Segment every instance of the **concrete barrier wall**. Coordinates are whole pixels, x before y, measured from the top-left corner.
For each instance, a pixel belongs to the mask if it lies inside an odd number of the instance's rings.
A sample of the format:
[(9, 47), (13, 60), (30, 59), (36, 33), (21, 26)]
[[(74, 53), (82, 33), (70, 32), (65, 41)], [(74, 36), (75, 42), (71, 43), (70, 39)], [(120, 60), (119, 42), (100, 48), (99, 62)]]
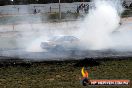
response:
[[(62, 27), (60, 25), (62, 24), (60, 23), (64, 24), (62, 23), (64, 22), (58, 23), (53, 23), (55, 22), (51, 23), (53, 22), (47, 22), (45, 23), (31, 23), (33, 24), (29, 23), (20, 24), (8, 25), (0, 25), (0, 32), (5, 32), (20, 31), (30, 31), (34, 30), (35, 31), (39, 31), (44, 30), (48, 28), (48, 30), (53, 29), (54, 29), (54, 27), (55, 25), (57, 29), (58, 26), (58, 30), (59, 29), (62, 29), (60, 28), (59, 27)], [(132, 21), (132, 17), (128, 17), (126, 18), (122, 18), (121, 21), (122, 24), (131, 23)], [(72, 21), (75, 23), (76, 22), (80, 22), (78, 21)], [(67, 22), (67, 25), (69, 23), (70, 24), (72, 23)], [(76, 26), (78, 25), (73, 25)]]
[[(32, 24), (29, 23), (25, 24), (21, 24), (7, 25), (0, 25), (0, 32), (14, 32), (12, 31), (16, 32), (14, 31), (21, 32), (26, 32), (30, 31), (28, 32), (36, 31), (40, 31), (49, 30), (47, 31), (51, 30), (55, 30), (53, 31), (61, 29), (65, 30), (69, 29), (73, 29), (73, 27), (78, 27), (80, 26), (75, 24), (78, 24), (79, 21), (71, 21), (69, 22), (55, 22), (57, 23), (53, 22), (54, 23), (50, 22), (42, 23), (38, 23), (34, 24), (36, 23)], [(69, 25), (72, 24), (74, 25)], [(62, 25), (64, 26), (59, 26)], [(70, 26), (67, 26), (68, 25)]]

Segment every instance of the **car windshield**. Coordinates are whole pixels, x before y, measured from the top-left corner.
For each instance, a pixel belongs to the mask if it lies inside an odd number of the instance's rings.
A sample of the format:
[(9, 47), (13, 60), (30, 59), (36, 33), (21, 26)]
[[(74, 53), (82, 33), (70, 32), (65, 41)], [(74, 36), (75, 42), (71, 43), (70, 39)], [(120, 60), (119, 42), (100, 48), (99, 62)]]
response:
[(65, 41), (77, 41), (79, 39), (73, 36), (55, 36), (53, 37), (48, 41), (51, 41), (60, 42)]
[(56, 41), (77, 41), (78, 39), (76, 37), (72, 36), (62, 36), (64, 37), (57, 38)]

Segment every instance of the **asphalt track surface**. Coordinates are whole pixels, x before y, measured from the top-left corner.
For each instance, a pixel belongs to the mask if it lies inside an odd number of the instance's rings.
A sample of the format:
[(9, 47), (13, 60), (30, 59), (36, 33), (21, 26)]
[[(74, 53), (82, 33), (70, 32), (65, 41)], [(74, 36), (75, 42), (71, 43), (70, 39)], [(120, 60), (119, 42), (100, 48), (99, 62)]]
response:
[[(132, 57), (132, 51), (120, 51), (111, 49), (103, 50), (84, 50), (68, 51), (56, 51), (40, 52), (28, 52), (23, 49), (19, 48), (14, 48), (13, 46), (17, 47), (16, 46), (16, 40), (17, 40), (21, 41), (23, 38), (21, 40), (21, 38), (16, 39), (16, 37), (18, 35), (15, 35), (16, 34), (20, 34), (18, 33), (13, 32), (13, 33), (12, 35), (11, 33), (10, 35), (10, 31), (8, 35), (6, 31), (5, 33), (0, 33), (2, 34), (0, 35), (5, 37), (1, 37), (0, 40), (1, 44), (0, 42), (0, 60), (3, 59), (7, 59), (12, 58), (10, 59), (14, 58), (12, 59), (16, 58), (18, 59), (33, 60), (37, 61), (39, 60), (48, 61), (57, 60), (61, 61), (59, 60), (77, 60), (87, 58), (99, 59), (108, 58), (113, 58)], [(14, 33), (15, 36), (15, 37), (12, 37)], [(28, 40), (27, 39), (25, 44), (26, 44)], [(28, 37), (29, 39), (29, 36)], [(5, 48), (2, 48), (3, 47)], [(6, 48), (7, 47), (9, 48)]]
[(24, 50), (20, 49), (9, 49), (11, 50), (7, 49), (1, 49), (0, 52), (0, 59), (5, 59), (5, 60), (10, 58), (15, 59), (13, 58), (21, 59), (37, 61), (50, 61), (55, 60), (59, 61), (68, 60), (78, 60), (86, 58), (98, 59), (109, 58), (121, 58), (132, 57), (132, 51), (124, 51), (108, 50), (84, 50), (68, 51), (57, 51), (41, 52), (28, 52)]

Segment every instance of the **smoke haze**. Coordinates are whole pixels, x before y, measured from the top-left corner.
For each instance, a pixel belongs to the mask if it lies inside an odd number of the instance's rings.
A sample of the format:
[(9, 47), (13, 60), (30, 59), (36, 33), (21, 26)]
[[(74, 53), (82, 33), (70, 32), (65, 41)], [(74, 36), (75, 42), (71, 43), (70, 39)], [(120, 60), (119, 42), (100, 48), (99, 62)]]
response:
[[(114, 49), (118, 50), (122, 48), (124, 49), (125, 48), (128, 50), (126, 47), (130, 47), (132, 42), (130, 41), (131, 35), (130, 31), (129, 33), (127, 32), (128, 28), (123, 28), (126, 26), (120, 26), (120, 15), (123, 11), (123, 9), (120, 0), (94, 0), (93, 2), (94, 4), (90, 10), (89, 9), (89, 14), (87, 14), (83, 21), (75, 22), (68, 22), (70, 23), (64, 22), (46, 26), (48, 27), (42, 27), (47, 31), (43, 31), (44, 34), (41, 33), (39, 38), (41, 38), (41, 39), (36, 39), (42, 41), (38, 41), (37, 40), (37, 44), (34, 45), (41, 45), (39, 44), (43, 41), (45, 41), (44, 38), (44, 36), (47, 40), (49, 36), (50, 37), (58, 35), (71, 35), (75, 36), (80, 39), (80, 47), (84, 49), (91, 50), (99, 50), (110, 49)], [(35, 46), (30, 47), (28, 49), (32, 49), (32, 47), (37, 47)], [(36, 41), (34, 42), (35, 43), (36, 43)], [(35, 50), (38, 51), (40, 50)], [(29, 50), (31, 51), (33, 50)]]
[[(87, 56), (92, 57), (105, 55), (97, 52), (96, 54), (96, 51), (113, 50), (110, 54), (111, 55), (116, 55), (114, 54), (122, 55), (121, 51), (125, 51), (127, 55), (131, 55), (131, 53), (127, 53), (126, 51), (131, 51), (132, 51), (132, 39), (131, 41), (132, 36), (132, 32), (131, 28), (132, 28), (131, 23), (122, 23), (122, 25), (120, 25), (121, 20), (120, 16), (124, 9), (123, 9), (120, 1), (118, 0), (94, 0), (93, 3), (92, 8), (90, 8), (89, 13), (85, 16), (83, 20), (66, 22), (47, 23), (31, 24), (25, 25), (21, 25), (21, 24), (16, 27), (15, 30), (19, 30), (19, 37), (15, 35), (14, 40), (18, 40), (16, 41), (16, 45), (20, 47), (24, 47), (24, 49), (17, 51), (18, 50), (13, 50), (1, 51), (1, 55), (15, 56), (25, 58), (34, 58), (35, 60), (39, 60), (36, 58), (50, 58), (54, 59), (59, 57), (64, 58), (65, 58), (72, 55), (71, 54), (75, 55), (83, 56)], [(79, 40), (78, 45), (74, 45), (81, 50), (74, 54), (69, 52), (61, 52), (61, 55), (59, 52), (55, 51), (54, 53), (47, 50), (40, 47), (41, 43), (41, 42), (45, 42), (49, 40), (51, 38), (55, 36), (59, 36), (62, 35), (68, 35), (77, 37)], [(120, 53), (116, 53), (113, 51), (119, 51), (119, 52)], [(88, 52), (84, 52), (82, 50), (86, 51), (90, 51)]]
[[(118, 7), (121, 7), (119, 3), (119, 2), (116, 4), (115, 5), (113, 0), (113, 3), (112, 1), (100, 0), (95, 0), (94, 3), (95, 3), (95, 7), (91, 9), (90, 9), (89, 13), (86, 17), (82, 23), (82, 25), (79, 30), (79, 33), (78, 33), (80, 38), (87, 49), (92, 49), (96, 50), (105, 49), (109, 48), (113, 46), (113, 42), (111, 38), (112, 31), (113, 32), (117, 30), (119, 26), (120, 18), (117, 7), (116, 5), (118, 5)], [(121, 9), (123, 8), (119, 8)]]

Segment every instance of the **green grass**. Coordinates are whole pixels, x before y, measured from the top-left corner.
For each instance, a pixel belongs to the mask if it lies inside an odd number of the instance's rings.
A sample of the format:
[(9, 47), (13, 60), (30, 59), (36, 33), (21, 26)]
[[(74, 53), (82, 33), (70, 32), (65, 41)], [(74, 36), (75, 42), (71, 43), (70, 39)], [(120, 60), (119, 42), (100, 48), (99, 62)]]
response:
[[(32, 63), (31, 66), (13, 65), (15, 66), (4, 66), (0, 67), (0, 88), (83, 88), (83, 87), (80, 81), (81, 77), (81, 75), (80, 71), (82, 67), (82, 66), (76, 65), (81, 62), (79, 61), (64, 61), (60, 62), (48, 62)], [(89, 66), (86, 61), (85, 64), (87, 64), (87, 68), (89, 72), (89, 78), (92, 79), (128, 79), (132, 80), (132, 60), (114, 60), (112, 61), (100, 61), (100, 64), (96, 66)], [(131, 88), (129, 87), (95, 87), (98, 88)], [(96, 88), (94, 87), (86, 87), (89, 88)], [(83, 64), (82, 62), (81, 64)]]

